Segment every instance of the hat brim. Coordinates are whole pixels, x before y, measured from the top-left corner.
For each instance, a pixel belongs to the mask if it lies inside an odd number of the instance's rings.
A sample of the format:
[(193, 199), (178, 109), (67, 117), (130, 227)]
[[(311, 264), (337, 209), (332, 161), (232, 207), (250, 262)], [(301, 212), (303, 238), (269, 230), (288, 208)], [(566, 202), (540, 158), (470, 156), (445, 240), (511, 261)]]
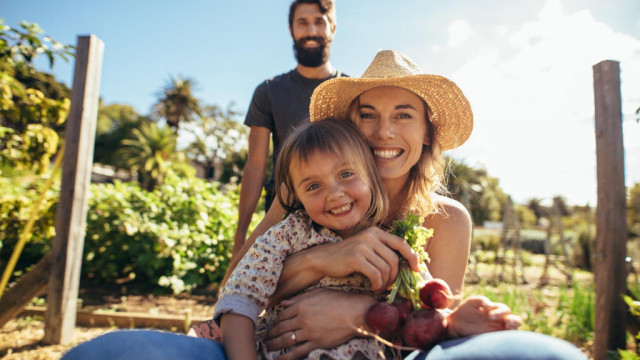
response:
[(470, 136), (473, 126), (473, 116), (469, 102), (457, 85), (447, 78), (437, 75), (421, 74), (408, 76), (383, 78), (359, 78), (339, 77), (325, 81), (316, 88), (311, 98), (310, 107), (310, 121), (318, 121), (329, 117), (338, 118), (348, 118), (349, 107), (355, 99), (363, 93), (373, 88), (388, 86), (401, 87), (414, 93), (427, 103), (429, 111), (429, 118), (436, 131), (436, 138), (443, 150), (453, 149), (463, 144)]

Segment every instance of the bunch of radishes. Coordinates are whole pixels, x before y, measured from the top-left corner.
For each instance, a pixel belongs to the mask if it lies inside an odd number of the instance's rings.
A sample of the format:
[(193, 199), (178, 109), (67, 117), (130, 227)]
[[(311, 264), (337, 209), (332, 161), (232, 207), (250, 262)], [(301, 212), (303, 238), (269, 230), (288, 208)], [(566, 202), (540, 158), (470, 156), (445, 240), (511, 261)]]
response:
[(440, 279), (433, 279), (426, 282), (419, 291), (421, 306), (417, 310), (409, 299), (402, 297), (397, 297), (390, 302), (379, 302), (371, 306), (366, 315), (367, 324), (375, 331), (377, 335), (393, 343), (421, 349), (426, 349), (443, 339), (446, 333), (446, 321), (444, 317), (438, 310), (448, 308), (453, 298), (451, 291), (447, 283)]
[[(380, 336), (395, 344), (400, 344), (415, 348), (426, 349), (443, 338), (446, 332), (446, 322), (443, 315), (437, 310), (447, 308), (452, 302), (452, 293), (447, 283), (440, 279), (433, 279), (425, 282), (420, 273), (412, 271), (405, 262), (401, 266), (396, 280), (386, 302), (375, 303), (368, 311), (366, 317), (367, 324)], [(391, 233), (404, 238), (418, 255), (420, 259), (421, 272), (427, 273), (425, 262), (429, 261), (428, 255), (424, 249), (427, 239), (431, 237), (433, 233), (432, 229), (427, 229), (422, 226), (424, 220), (416, 214), (408, 213), (405, 219), (395, 223)]]

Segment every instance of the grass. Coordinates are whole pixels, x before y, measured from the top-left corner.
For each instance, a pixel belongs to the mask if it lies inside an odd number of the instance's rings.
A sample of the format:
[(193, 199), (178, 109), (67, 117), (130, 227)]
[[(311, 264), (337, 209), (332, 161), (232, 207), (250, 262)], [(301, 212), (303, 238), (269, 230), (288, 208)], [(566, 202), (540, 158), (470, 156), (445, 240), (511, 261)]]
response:
[(479, 282), (466, 284), (464, 292), (467, 295), (483, 295), (496, 302), (500, 302), (509, 306), (514, 314), (520, 315), (523, 319), (522, 330), (532, 331), (545, 334), (566, 340), (576, 345), (586, 353), (590, 353), (594, 334), (594, 321), (595, 287), (592, 273), (572, 269), (573, 279), (572, 286), (568, 285), (567, 280), (561, 272), (555, 267), (550, 267), (549, 271), (551, 280), (547, 286), (539, 286), (539, 279), (541, 275), (545, 256), (528, 254), (533, 260), (526, 263), (519, 273), (523, 272), (527, 283), (520, 283), (516, 284), (498, 280), (501, 273), (505, 279), (513, 279), (508, 273), (512, 273), (514, 269), (509, 266), (503, 267), (489, 263), (478, 263), (477, 268)]

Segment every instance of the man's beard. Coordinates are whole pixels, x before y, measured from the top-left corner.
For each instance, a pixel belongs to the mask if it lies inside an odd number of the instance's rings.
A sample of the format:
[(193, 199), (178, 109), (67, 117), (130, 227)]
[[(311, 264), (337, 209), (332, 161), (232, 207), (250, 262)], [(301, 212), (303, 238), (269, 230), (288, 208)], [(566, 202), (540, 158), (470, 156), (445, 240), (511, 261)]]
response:
[[(330, 54), (330, 42), (320, 37), (314, 36), (310, 36), (308, 37), (304, 37), (294, 41), (294, 53), (297, 61), (300, 65), (308, 67), (320, 67), (328, 62)], [(304, 43), (309, 40), (312, 40), (317, 42), (320, 46), (313, 48), (305, 48)]]

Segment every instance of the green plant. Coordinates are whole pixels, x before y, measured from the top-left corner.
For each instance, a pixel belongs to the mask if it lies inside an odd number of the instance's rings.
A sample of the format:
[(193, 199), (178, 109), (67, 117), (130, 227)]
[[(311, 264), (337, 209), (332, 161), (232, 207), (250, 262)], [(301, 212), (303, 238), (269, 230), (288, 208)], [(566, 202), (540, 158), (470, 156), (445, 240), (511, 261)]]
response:
[[(236, 224), (236, 207), (239, 192), (237, 187), (228, 187), (226, 192), (219, 191), (218, 184), (195, 178), (180, 178), (170, 175), (163, 184), (151, 192), (143, 191), (137, 183), (91, 184), (81, 281), (102, 284), (131, 282), (141, 289), (180, 292), (219, 282), (227, 270)], [(29, 207), (37, 195), (42, 180), (36, 177), (16, 179), (0, 178), (0, 187), (4, 190), (0, 195), (0, 265), (6, 263), (25, 223)], [(13, 280), (17, 279), (43, 256), (50, 248), (55, 233), (54, 222), (59, 190), (59, 181), (55, 181), (53, 189), (47, 193), (44, 209), (35, 225), (33, 234), (26, 245), (13, 274)], [(256, 219), (263, 217), (259, 213)]]
[[(29, 218), (32, 206), (38, 197), (46, 179), (34, 176), (22, 176), (12, 178), (0, 177), (0, 218), (0, 268), (4, 268), (17, 244), (21, 232)], [(55, 235), (55, 214), (59, 190), (59, 180), (53, 182), (53, 187), (47, 192), (42, 204), (41, 210), (34, 224), (31, 236), (27, 239), (27, 243), (19, 258), (12, 275), (14, 279), (22, 274), (38, 261), (51, 247), (52, 240)]]
[(137, 282), (147, 282), (169, 288), (175, 293), (191, 290), (196, 287), (221, 280), (228, 266), (234, 234), (237, 198), (234, 193), (226, 195), (218, 191), (217, 184), (195, 179), (180, 179), (169, 176), (163, 184), (150, 192), (142, 191), (136, 183), (122, 183), (94, 185), (90, 202), (90, 211), (87, 228), (85, 259), (83, 271), (93, 282), (113, 282), (118, 279), (133, 279)]
[(558, 311), (565, 313), (567, 317), (565, 334), (564, 338), (570, 341), (576, 341), (580, 339), (585, 339), (592, 340), (595, 324), (595, 311), (594, 306), (595, 302), (594, 298), (595, 290), (592, 283), (585, 287), (577, 281), (572, 288), (572, 296), (568, 297), (566, 287), (561, 290), (561, 296), (567, 298), (567, 302), (559, 301)]

